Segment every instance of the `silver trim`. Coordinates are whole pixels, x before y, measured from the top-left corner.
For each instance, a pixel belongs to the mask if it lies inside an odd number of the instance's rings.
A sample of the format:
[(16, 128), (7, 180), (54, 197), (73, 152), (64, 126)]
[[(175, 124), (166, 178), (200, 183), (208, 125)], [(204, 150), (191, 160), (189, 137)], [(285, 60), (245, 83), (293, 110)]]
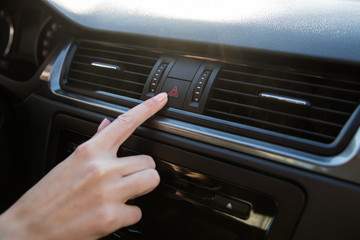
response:
[(120, 71), (120, 67), (116, 65), (109, 64), (98, 62), (92, 62), (91, 65), (97, 67), (109, 69), (117, 71)]
[[(360, 128), (356, 133), (345, 149), (338, 155), (327, 157), (309, 153), (294, 149), (261, 141), (230, 133), (204, 127), (198, 125), (164, 117), (156, 116), (146, 123), (159, 130), (169, 133), (221, 147), (265, 159), (329, 176), (360, 184), (360, 156), (359, 152), (360, 148)], [(106, 109), (110, 111), (114, 117), (127, 111), (129, 108), (65, 91), (60, 88), (59, 80), (61, 70), (65, 62), (66, 55), (70, 47), (70, 42), (60, 53), (45, 69), (39, 78), (45, 83), (48, 84), (49, 92), (42, 92), (50, 97), (58, 100), (67, 102), (80, 107), (94, 107), (100, 109)]]
[(8, 55), (11, 49), (13, 43), (14, 35), (14, 28), (12, 24), (9, 24), (9, 38), (8, 42), (7, 47), (6, 47), (3, 55), (4, 57)]
[(266, 93), (261, 93), (258, 95), (262, 98), (266, 98), (283, 102), (285, 102), (300, 105), (306, 106), (310, 106), (310, 102), (305, 100), (297, 99), (284, 96), (274, 94)]
[(1, 10), (4, 11), (4, 18), (8, 21), (9, 29), (9, 36), (7, 44), (5, 49), (3, 53), (3, 57), (6, 57), (9, 53), (11, 49), (13, 43), (14, 37), (14, 27), (11, 20), (10, 16), (8, 14), (5, 10)]
[(274, 218), (273, 217), (260, 214), (256, 213), (252, 210), (251, 209), (250, 216), (247, 220), (245, 220), (215, 209), (211, 209), (216, 212), (227, 216), (231, 218), (244, 223), (250, 226), (252, 226), (260, 229), (266, 231), (268, 231)]

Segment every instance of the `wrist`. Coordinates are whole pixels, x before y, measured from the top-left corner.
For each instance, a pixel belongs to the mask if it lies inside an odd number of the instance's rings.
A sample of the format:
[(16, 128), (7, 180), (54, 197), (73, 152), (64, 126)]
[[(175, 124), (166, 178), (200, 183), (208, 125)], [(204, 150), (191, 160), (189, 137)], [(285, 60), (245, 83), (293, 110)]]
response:
[(21, 217), (17, 216), (15, 212), (14, 207), (12, 207), (0, 215), (0, 239), (8, 240), (17, 239), (29, 239), (29, 235), (30, 236), (27, 232), (26, 225)]

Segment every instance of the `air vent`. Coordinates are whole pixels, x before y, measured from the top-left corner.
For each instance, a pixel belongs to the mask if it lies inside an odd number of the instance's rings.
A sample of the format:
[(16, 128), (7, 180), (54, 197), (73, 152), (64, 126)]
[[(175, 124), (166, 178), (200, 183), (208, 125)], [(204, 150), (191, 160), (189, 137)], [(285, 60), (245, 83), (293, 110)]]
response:
[(80, 90), (88, 93), (101, 91), (132, 98), (140, 99), (143, 88), (149, 74), (156, 62), (160, 54), (155, 52), (144, 50), (135, 49), (130, 47), (112, 44), (98, 43), (85, 41), (81, 41), (77, 46), (68, 71), (64, 84), (64, 89), (76, 91)]
[(346, 80), (309, 74), (302, 74), (292, 71), (277, 71), (270, 69), (263, 69), (247, 66), (225, 64), (216, 79), (205, 107), (204, 114), (213, 117), (244, 125), (253, 127), (286, 135), (327, 144), (333, 143), (359, 104), (360, 90), (360, 84), (354, 80)]

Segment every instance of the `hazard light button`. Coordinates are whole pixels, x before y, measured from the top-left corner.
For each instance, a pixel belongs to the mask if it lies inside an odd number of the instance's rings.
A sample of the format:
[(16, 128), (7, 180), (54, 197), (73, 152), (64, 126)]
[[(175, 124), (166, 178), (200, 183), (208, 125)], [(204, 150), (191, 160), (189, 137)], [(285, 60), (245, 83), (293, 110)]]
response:
[(185, 98), (191, 82), (185, 81), (169, 78), (167, 78), (166, 81), (163, 86), (162, 91), (163, 92), (167, 92), (168, 94), (168, 106), (181, 109), (183, 105)]

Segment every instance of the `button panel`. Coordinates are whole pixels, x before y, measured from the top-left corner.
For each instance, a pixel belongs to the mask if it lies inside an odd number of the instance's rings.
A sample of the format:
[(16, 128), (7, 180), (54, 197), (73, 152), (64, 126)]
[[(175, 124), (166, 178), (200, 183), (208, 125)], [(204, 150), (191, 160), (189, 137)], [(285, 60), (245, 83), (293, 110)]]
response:
[(202, 94), (203, 90), (205, 87), (207, 81), (212, 71), (208, 70), (205, 70), (200, 76), (198, 80), (197, 78), (197, 82), (195, 88), (193, 92), (192, 101), (198, 103)]
[(165, 92), (168, 93), (169, 100), (167, 106), (187, 111), (198, 113), (202, 113), (213, 83), (221, 67), (221, 63), (194, 58), (165, 55), (159, 58), (148, 77), (142, 92), (141, 100), (145, 100), (152, 97), (161, 92)]
[(164, 63), (162, 63), (156, 70), (154, 74), (151, 79), (149, 89), (150, 92), (154, 93), (164, 72), (168, 64)]

